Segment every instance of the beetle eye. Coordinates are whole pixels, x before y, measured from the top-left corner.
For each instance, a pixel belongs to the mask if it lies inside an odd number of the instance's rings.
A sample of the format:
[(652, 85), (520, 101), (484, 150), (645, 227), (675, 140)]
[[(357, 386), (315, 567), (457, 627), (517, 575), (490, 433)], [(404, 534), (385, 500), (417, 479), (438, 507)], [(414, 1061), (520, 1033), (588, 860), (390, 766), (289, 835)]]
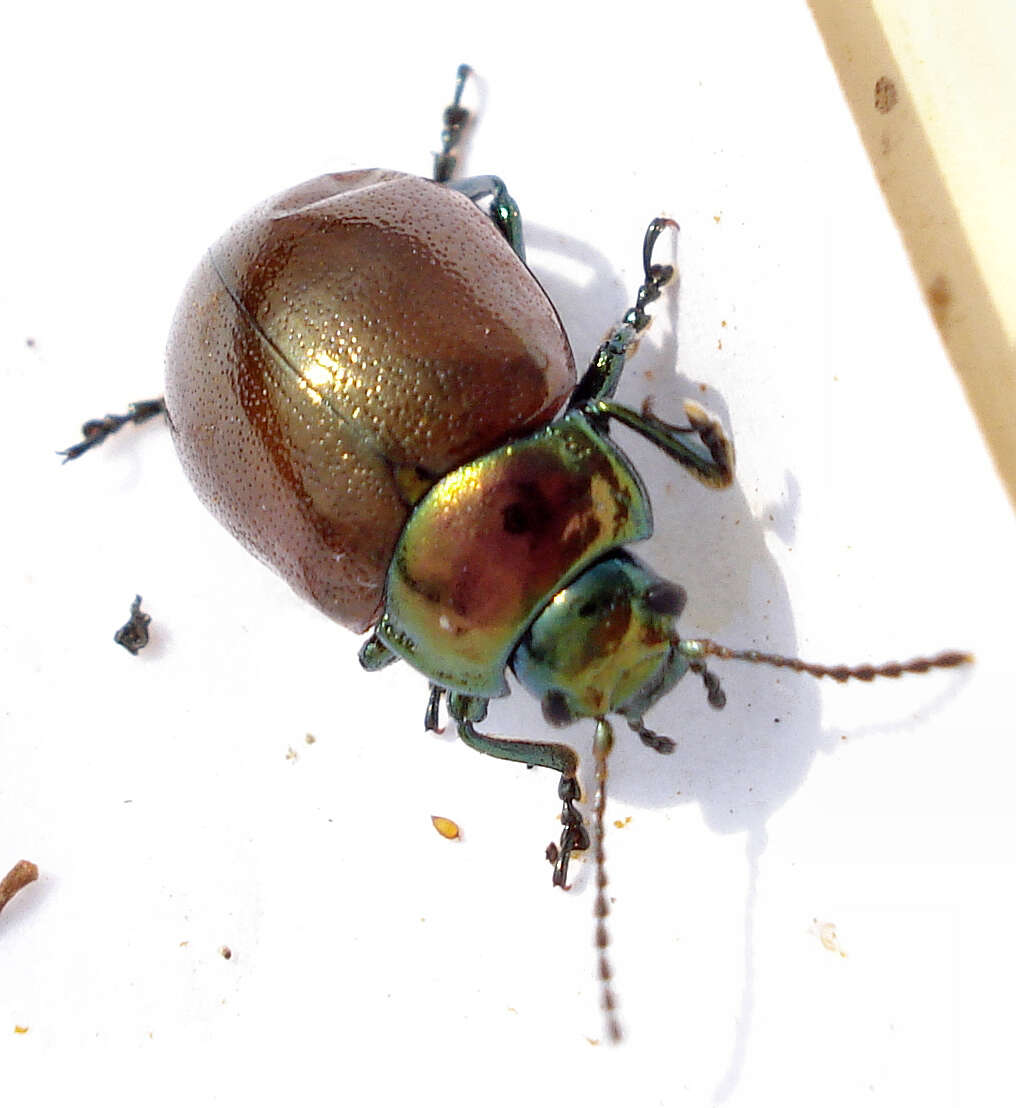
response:
[(687, 597), (686, 591), (680, 586), (667, 582), (659, 582), (652, 585), (644, 594), (644, 601), (651, 611), (662, 615), (679, 616), (683, 610)]
[(546, 721), (553, 726), (559, 727), (570, 724), (574, 718), (569, 708), (564, 693), (559, 690), (551, 690), (544, 695), (541, 704), (542, 711)]

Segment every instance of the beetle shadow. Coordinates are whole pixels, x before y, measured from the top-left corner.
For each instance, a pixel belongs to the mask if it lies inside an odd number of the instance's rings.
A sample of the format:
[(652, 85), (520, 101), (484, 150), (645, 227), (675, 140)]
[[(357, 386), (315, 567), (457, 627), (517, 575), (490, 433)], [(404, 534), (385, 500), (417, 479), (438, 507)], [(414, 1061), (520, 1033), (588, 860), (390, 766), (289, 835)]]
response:
[[(696, 801), (709, 826), (724, 833), (764, 834), (766, 819), (798, 788), (818, 750), (835, 748), (836, 740), (821, 729), (819, 688), (813, 679), (758, 666), (719, 662), (715, 669), (727, 692), (727, 707), (722, 713), (708, 707), (700, 679), (690, 674), (648, 714), (647, 724), (678, 742), (673, 754), (662, 757), (619, 729), (611, 764), (610, 794), (642, 808), (664, 808)], [(787, 587), (765, 540), (771, 530), (783, 541), (793, 535), (798, 507), (797, 482), (788, 474), (784, 500), (754, 516), (738, 483), (721, 492), (704, 487), (653, 446), (628, 429), (614, 425), (611, 436), (631, 460), (649, 488), (656, 525), (652, 539), (631, 549), (659, 573), (687, 589), (688, 603), (679, 625), (683, 635), (715, 637), (730, 646), (794, 654), (796, 633)], [(625, 288), (604, 256), (589, 245), (529, 224), (526, 229), (535, 273), (559, 311), (573, 344), (580, 373), (608, 329), (619, 321), (633, 300), (634, 289)], [(680, 285), (653, 305), (656, 321), (626, 370), (617, 398), (637, 411), (648, 396), (660, 418), (683, 424), (683, 399), (693, 399), (710, 410), (733, 435), (723, 393), (694, 379), (681, 363), (679, 344)], [(561, 742), (580, 741), (579, 726), (555, 732), (533, 719), (534, 726)], [(590, 796), (591, 777), (582, 783)]]
[[(724, 712), (709, 708), (700, 680), (691, 673), (648, 714), (647, 725), (677, 740), (676, 750), (667, 756), (648, 749), (620, 724), (610, 766), (609, 794), (636, 808), (670, 808), (695, 802), (709, 827), (724, 834), (744, 833), (748, 875), (745, 891), (740, 1013), (726, 1068), (716, 1086), (716, 1097), (723, 1100), (737, 1086), (750, 1038), (755, 1002), (753, 950), (759, 864), (767, 843), (767, 821), (800, 786), (819, 750), (831, 751), (837, 740), (820, 726), (820, 693), (814, 680), (760, 666), (721, 662), (716, 668), (728, 696)], [(659, 573), (687, 589), (688, 603), (679, 625), (684, 635), (714, 637), (735, 648), (753, 647), (791, 655), (796, 651), (795, 625), (787, 587), (765, 540), (770, 530), (785, 542), (794, 535), (798, 506), (798, 485), (788, 473), (783, 501), (755, 517), (739, 484), (719, 492), (705, 488), (654, 447), (624, 427), (615, 427), (611, 435), (643, 477), (653, 504), (655, 535), (633, 550)], [(529, 224), (526, 231), (534, 272), (557, 308), (574, 347), (579, 374), (606, 333), (631, 305), (635, 289), (625, 288), (604, 256), (589, 245)], [(681, 361), (679, 345), (680, 285), (654, 304), (656, 323), (627, 367), (617, 398), (637, 411), (648, 396), (658, 416), (683, 424), (683, 399), (694, 399), (715, 414), (733, 436), (723, 393), (694, 379)], [(527, 736), (578, 745), (582, 756), (583, 794), (589, 800), (594, 789), (589, 720), (564, 730), (549, 729), (532, 699), (524, 695), (511, 697), (511, 727)], [(590, 865), (575, 875), (579, 888), (592, 879)]]

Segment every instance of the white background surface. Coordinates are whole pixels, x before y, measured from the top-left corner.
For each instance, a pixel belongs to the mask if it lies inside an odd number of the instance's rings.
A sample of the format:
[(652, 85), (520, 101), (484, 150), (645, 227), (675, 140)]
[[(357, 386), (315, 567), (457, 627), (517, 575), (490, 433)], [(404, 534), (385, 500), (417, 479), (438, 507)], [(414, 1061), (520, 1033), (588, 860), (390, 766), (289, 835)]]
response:
[[(109, 1104), (334, 1104), (943, 1105), (1000, 1102), (1011, 1079), (1013, 878), (1013, 518), (942, 351), (804, 5), (721, 3), (552, 12), (550, 5), (384, 7), (182, 4), (143, 24), (135, 7), (39, 5), (6, 17), (4, 227), (0, 314), (4, 538), (0, 548), (0, 869), (30, 857), (43, 875), (0, 915), (0, 1069), (5, 1104), (49, 1105), (92, 1088)], [(322, 171), (377, 164), (427, 174), (458, 61), (477, 68), (482, 113), (465, 168), (502, 174), (524, 211), (532, 266), (559, 307), (581, 363), (632, 298), (644, 225), (659, 212), (680, 220), (680, 293), (661, 302), (623, 394), (677, 417), (683, 394), (709, 404), (733, 430), (740, 474), (734, 490), (713, 494), (620, 433), (653, 487), (658, 533), (643, 556), (689, 589), (684, 631), (828, 662), (882, 660), (962, 646), (978, 653), (975, 669), (847, 689), (735, 664), (721, 667), (729, 708), (710, 711), (697, 681), (680, 686), (649, 720), (681, 745), (665, 760), (621, 732), (612, 767), (609, 852), (614, 964), (628, 1042), (617, 1050), (600, 1043), (588, 866), (575, 865), (572, 893), (552, 891), (543, 848), (558, 832), (554, 776), (497, 762), (421, 730), (427, 685), (403, 665), (369, 676), (356, 665), (357, 640), (302, 604), (209, 518), (183, 480), (167, 433), (148, 426), (65, 468), (55, 456), (86, 418), (160, 392), (162, 346), (179, 291), (204, 248), (255, 201)], [(521, 693), (493, 707), (492, 732), (549, 738), (536, 706)], [(136, 591), (153, 617), (153, 644), (135, 659), (110, 642)], [(460, 822), (465, 840), (449, 844), (429, 824), (435, 812)], [(822, 947), (812, 921), (834, 923), (845, 957)], [(585, 750), (588, 727), (566, 733)]]

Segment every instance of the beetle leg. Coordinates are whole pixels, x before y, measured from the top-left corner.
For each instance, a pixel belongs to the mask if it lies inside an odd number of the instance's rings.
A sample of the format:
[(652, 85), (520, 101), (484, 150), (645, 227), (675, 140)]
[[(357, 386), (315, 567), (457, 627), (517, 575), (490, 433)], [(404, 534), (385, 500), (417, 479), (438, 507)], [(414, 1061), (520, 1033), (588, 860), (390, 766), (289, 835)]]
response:
[(167, 413), (163, 396), (153, 399), (130, 404), (127, 413), (121, 415), (107, 414), (103, 419), (89, 420), (81, 428), (82, 441), (60, 452), (65, 462), (78, 457), (107, 438), (128, 423), (140, 424), (158, 415)]
[(424, 721), (425, 730), (436, 733), (440, 731), (439, 722), (439, 712), (441, 700), (445, 691), (441, 686), (430, 683), (430, 693)]
[(634, 353), (641, 335), (649, 325), (651, 318), (645, 310), (646, 306), (659, 298), (662, 290), (673, 277), (675, 272), (673, 265), (653, 264), (652, 255), (656, 242), (664, 228), (678, 229), (678, 225), (672, 220), (660, 217), (650, 223), (643, 241), (643, 257), (644, 279), (637, 292), (635, 305), (626, 312), (620, 324), (616, 326), (597, 350), (586, 372), (578, 383), (569, 400), (568, 409), (586, 408), (591, 400), (613, 397), (628, 358)]
[(575, 802), (580, 799), (581, 791), (577, 778), (578, 758), (572, 749), (562, 744), (540, 743), (499, 738), (477, 732), (473, 724), (486, 715), (486, 700), (449, 692), (448, 699), (449, 712), (456, 721), (460, 738), (473, 749), (497, 758), (550, 768), (562, 773), (557, 793), (563, 804), (561, 819), (563, 827), (558, 855), (554, 866), (553, 885), (566, 888), (568, 866), (572, 852), (587, 849), (590, 842), (581, 814), (575, 807)]
[(508, 192), (503, 180), (494, 175), (484, 175), (464, 179), (449, 183), (449, 187), (462, 193), (475, 203), (490, 196), (489, 217), (520, 259), (525, 263), (525, 253), (521, 215), (517, 204)]
[(637, 346), (640, 336), (651, 321), (645, 307), (660, 297), (661, 291), (674, 275), (674, 266), (653, 263), (653, 249), (664, 228), (678, 229), (676, 222), (661, 217), (651, 221), (643, 242), (644, 281), (638, 290), (635, 304), (598, 349), (589, 367), (570, 397), (568, 410), (579, 409), (603, 429), (607, 419), (613, 418), (639, 433), (687, 469), (707, 486), (720, 488), (732, 483), (734, 466), (733, 446), (719, 422), (694, 401), (685, 401), (684, 410), (689, 426), (681, 427), (667, 423), (652, 413), (647, 402), (640, 414), (612, 400), (627, 361)]
[(442, 149), (434, 158), (434, 166), (433, 179), (439, 183), (447, 183), (454, 173), (457, 162), (457, 158), (454, 152), (470, 119), (470, 112), (461, 106), (461, 97), (465, 82), (473, 71), (468, 65), (463, 64), (458, 67), (453, 101), (445, 109), (443, 115), (443, 128), (441, 136)]
[(398, 660), (398, 656), (382, 641), (376, 635), (372, 635), (369, 639), (364, 642), (358, 654), (359, 662), (364, 669), (371, 672), (382, 669)]
[(686, 400), (683, 407), (690, 426), (681, 427), (667, 423), (652, 413), (647, 404), (639, 414), (609, 399), (598, 399), (589, 403), (586, 409), (588, 413), (616, 419), (647, 439), (684, 467), (706, 486), (723, 489), (732, 483), (734, 471), (734, 449), (720, 423), (694, 401)]

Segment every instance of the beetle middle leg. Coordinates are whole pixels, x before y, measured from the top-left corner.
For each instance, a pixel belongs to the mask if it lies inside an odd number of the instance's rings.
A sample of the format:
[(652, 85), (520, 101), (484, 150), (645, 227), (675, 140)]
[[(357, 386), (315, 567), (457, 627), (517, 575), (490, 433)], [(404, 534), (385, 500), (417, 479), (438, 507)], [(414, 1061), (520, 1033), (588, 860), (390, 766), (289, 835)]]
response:
[(675, 221), (661, 217), (651, 221), (643, 240), (643, 259), (644, 279), (637, 292), (636, 302), (597, 350), (586, 372), (578, 383), (569, 401), (569, 410), (580, 409), (596, 424), (604, 425), (608, 419), (617, 420), (643, 436), (687, 469), (704, 484), (718, 488), (727, 487), (733, 479), (734, 461), (733, 447), (720, 423), (698, 404), (689, 400), (683, 404), (688, 426), (669, 424), (653, 414), (647, 403), (640, 414), (612, 400), (624, 368), (651, 320), (645, 307), (656, 300), (674, 275), (674, 266), (653, 263), (653, 250), (664, 229), (679, 229)]
[(577, 779), (578, 759), (574, 751), (563, 744), (543, 743), (504, 739), (479, 733), (473, 725), (486, 715), (487, 701), (481, 698), (450, 692), (447, 697), (449, 712), (457, 724), (460, 738), (473, 749), (498, 758), (557, 770), (561, 775), (557, 793), (563, 804), (561, 820), (563, 827), (558, 855), (554, 866), (553, 881), (555, 886), (565, 888), (571, 852), (588, 849), (590, 841), (582, 816), (575, 806), (582, 793)]

